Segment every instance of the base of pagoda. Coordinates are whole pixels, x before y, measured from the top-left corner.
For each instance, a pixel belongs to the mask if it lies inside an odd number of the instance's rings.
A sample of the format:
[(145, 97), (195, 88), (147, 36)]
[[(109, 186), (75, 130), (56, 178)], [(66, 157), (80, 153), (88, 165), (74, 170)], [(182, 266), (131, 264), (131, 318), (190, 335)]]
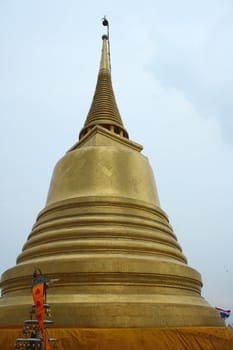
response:
[[(233, 333), (228, 327), (181, 327), (179, 328), (51, 328), (47, 330), (48, 336), (58, 339), (58, 346), (59, 350), (75, 350), (79, 349), (86, 350), (91, 350), (95, 349), (104, 350), (117, 350), (121, 349), (128, 350), (135, 349), (142, 350), (187, 350), (198, 350), (202, 349), (209, 350), (233, 350)], [(17, 337), (22, 337), (22, 326), (11, 327), (0, 327), (0, 349), (9, 350), (14, 349), (15, 341)]]

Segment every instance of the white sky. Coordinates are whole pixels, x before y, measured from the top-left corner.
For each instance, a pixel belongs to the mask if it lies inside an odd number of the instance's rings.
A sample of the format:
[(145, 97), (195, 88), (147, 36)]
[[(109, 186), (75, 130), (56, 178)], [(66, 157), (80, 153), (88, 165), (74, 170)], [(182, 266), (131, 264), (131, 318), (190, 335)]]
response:
[(110, 23), (110, 36), (113, 85), (119, 109), (131, 139), (142, 144), (154, 171), (162, 208), (166, 211), (176, 234), (190, 265), (201, 273), (204, 284), (202, 294), (212, 305), (233, 309), (233, 256), (232, 252), (233, 168), (233, 71), (232, 67), (233, 57), (233, 4), (232, 0), (174, 0), (114, 1), (42, 0), (38, 1), (22, 0), (0, 1), (0, 113), (1, 119), (0, 158), (1, 168), (0, 179), (1, 211), (0, 230), (0, 272), (12, 267), (25, 242), (38, 213), (44, 206), (54, 165), (76, 141), (85, 120), (92, 98), (96, 82), (101, 48), (101, 36), (105, 31), (100, 19), (106, 14)]

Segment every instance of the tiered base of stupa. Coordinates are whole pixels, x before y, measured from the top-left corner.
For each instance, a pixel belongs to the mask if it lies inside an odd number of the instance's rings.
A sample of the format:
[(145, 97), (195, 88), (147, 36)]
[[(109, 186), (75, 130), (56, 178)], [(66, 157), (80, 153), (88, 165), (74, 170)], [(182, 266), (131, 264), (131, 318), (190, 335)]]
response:
[(188, 266), (165, 214), (159, 207), (150, 206), (141, 201), (97, 196), (81, 199), (71, 199), (50, 205), (41, 212), (23, 251), (18, 258), (16, 266), (4, 272), (1, 283), (2, 295), (0, 302), (0, 325), (14, 325), (21, 324), (31, 304), (31, 277), (35, 268), (40, 268), (48, 281), (53, 281), (48, 290), (48, 302), (52, 305), (54, 321), (57, 326), (82, 327), (143, 327), (224, 326), (216, 311), (201, 295), (200, 290), (202, 285), (200, 273)]
[(17, 265), (4, 273), (1, 281), (2, 295), (0, 302), (0, 349), (11, 350), (15, 340), (19, 335), (21, 325), (30, 308), (31, 302), (31, 277), (35, 268), (39, 268), (45, 275), (48, 282), (53, 282), (48, 288), (48, 301), (53, 310), (53, 318), (57, 328), (48, 329), (48, 336), (60, 339), (58, 350), (101, 349), (156, 349), (203, 349), (205, 344), (210, 344), (206, 349), (215, 350), (226, 350), (229, 342), (233, 346), (233, 338), (216, 312), (200, 294), (202, 284), (200, 274), (195, 270), (188, 266), (165, 214), (158, 206), (151, 206), (142, 201), (126, 198), (97, 196), (65, 200), (48, 206), (41, 212), (25, 246), (17, 261)]

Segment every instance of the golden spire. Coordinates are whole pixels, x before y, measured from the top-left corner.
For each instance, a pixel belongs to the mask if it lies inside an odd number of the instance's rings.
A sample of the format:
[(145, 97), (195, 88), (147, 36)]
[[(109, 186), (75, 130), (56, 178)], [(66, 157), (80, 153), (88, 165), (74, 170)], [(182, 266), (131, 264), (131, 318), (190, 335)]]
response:
[(116, 103), (111, 80), (111, 74), (109, 64), (108, 35), (102, 35), (103, 42), (102, 47), (102, 52), (99, 71), (96, 87), (92, 103), (83, 128), (80, 133), (79, 138), (80, 139), (90, 131), (94, 126), (99, 125), (119, 135), (128, 139), (128, 134), (124, 127), (118, 108)]

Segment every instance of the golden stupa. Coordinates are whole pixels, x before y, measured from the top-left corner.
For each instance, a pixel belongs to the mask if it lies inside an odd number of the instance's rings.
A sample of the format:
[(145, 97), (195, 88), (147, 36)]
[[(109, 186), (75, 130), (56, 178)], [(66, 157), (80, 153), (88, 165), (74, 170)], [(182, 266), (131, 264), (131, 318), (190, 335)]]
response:
[(143, 147), (130, 140), (123, 124), (113, 93), (109, 64), (108, 37), (104, 34), (100, 66), (96, 88), (93, 100), (83, 128), (80, 133), (79, 140), (56, 165), (52, 178), (45, 208), (40, 212), (15, 266), (3, 273), (1, 283), (2, 295), (0, 299), (0, 348), (5, 350), (12, 349), (13, 338), (18, 336), (23, 321), (27, 316), (32, 301), (30, 288), (33, 270), (38, 267), (45, 275), (48, 280), (54, 279), (57, 281), (49, 287), (48, 298), (53, 310), (53, 318), (56, 326), (48, 331), (60, 340), (58, 349), (118, 349), (122, 347), (126, 349), (203, 349), (203, 343), (206, 349), (233, 349), (232, 335), (216, 312), (201, 295), (202, 282), (200, 274), (189, 266), (170, 224), (166, 213), (161, 209), (152, 170), (146, 157), (141, 152)]

